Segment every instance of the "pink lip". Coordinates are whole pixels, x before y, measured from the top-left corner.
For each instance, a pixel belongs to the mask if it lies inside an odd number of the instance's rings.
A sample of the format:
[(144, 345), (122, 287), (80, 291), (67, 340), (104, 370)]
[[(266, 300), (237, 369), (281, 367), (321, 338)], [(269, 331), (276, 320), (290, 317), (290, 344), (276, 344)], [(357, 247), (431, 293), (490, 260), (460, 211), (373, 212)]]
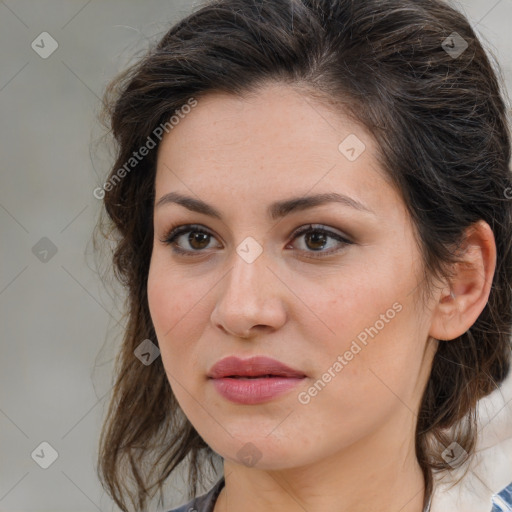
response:
[(295, 386), (305, 378), (305, 374), (273, 359), (261, 356), (257, 356), (244, 360), (231, 356), (221, 360), (214, 365), (208, 374), (218, 392), (227, 399), (239, 404), (255, 404), (267, 401), (284, 393)]

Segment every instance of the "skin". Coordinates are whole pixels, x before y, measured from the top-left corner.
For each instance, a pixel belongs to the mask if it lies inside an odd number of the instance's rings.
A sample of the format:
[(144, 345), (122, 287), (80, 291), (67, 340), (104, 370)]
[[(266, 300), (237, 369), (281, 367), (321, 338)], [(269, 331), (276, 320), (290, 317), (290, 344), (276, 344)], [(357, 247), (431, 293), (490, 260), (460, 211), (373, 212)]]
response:
[[(419, 405), (439, 339), (450, 340), (465, 332), (476, 320), (487, 300), (495, 266), (495, 242), (489, 226), (481, 221), (468, 239), (466, 259), (451, 283), (440, 282), (427, 304), (420, 301), (422, 266), (412, 223), (399, 194), (390, 184), (377, 163), (375, 142), (361, 126), (290, 85), (273, 83), (244, 98), (213, 92), (200, 99), (197, 106), (163, 139), (158, 151), (155, 204), (168, 192), (177, 192), (207, 202), (222, 213), (222, 221), (171, 202), (154, 207), (154, 244), (148, 279), (149, 304), (167, 377), (182, 410), (208, 445), (224, 458), (225, 485), (215, 505), (215, 511), (342, 511), (421, 512), (424, 493), (423, 477), (414, 452), (414, 433)], [(219, 395), (206, 375), (214, 363), (230, 354), (245, 358), (255, 355), (268, 355), (308, 375), (295, 389), (260, 405), (237, 405)], [(347, 195), (367, 206), (373, 213), (330, 202), (271, 221), (265, 209), (275, 201), (332, 191)], [(297, 399), (325, 374), (365, 328), (371, 327), (396, 303), (402, 307), (323, 388), (306, 405)], [(171, 245), (162, 242), (171, 227), (197, 223), (212, 235), (192, 246), (186, 232), (174, 243), (193, 256), (175, 254)], [(319, 243), (303, 235), (293, 239), (294, 230), (312, 223), (346, 237), (354, 243), (345, 245), (330, 237)], [(354, 161), (349, 161), (337, 146), (352, 133), (367, 145), (365, 151)], [(236, 248), (250, 235), (264, 250), (251, 264), (237, 254)], [(246, 464), (237, 453), (244, 445), (258, 462)]]

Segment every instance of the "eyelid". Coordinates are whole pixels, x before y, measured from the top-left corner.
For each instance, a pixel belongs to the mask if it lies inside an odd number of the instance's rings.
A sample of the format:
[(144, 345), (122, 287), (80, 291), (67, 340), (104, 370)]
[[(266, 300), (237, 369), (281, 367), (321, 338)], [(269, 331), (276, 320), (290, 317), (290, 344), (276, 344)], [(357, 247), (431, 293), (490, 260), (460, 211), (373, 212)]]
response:
[(196, 224), (176, 224), (167, 229), (160, 241), (165, 245), (173, 245), (172, 251), (178, 254), (189, 255), (193, 255), (197, 256), (202, 255), (206, 252), (205, 250), (197, 251), (192, 251), (175, 247), (173, 247), (175, 239), (182, 235), (189, 232), (200, 232), (209, 235), (214, 238), (217, 238), (211, 231), (202, 225)]
[(318, 231), (323, 232), (331, 236), (347, 243), (354, 243), (349, 235), (339, 231), (338, 230), (334, 231), (335, 228), (331, 228), (326, 226), (322, 224), (314, 224), (309, 224), (303, 225), (298, 228), (291, 233), (290, 238), (294, 238), (305, 233), (309, 231)]
[[(339, 253), (347, 246), (354, 244), (350, 236), (341, 233), (321, 224), (305, 224), (295, 229), (288, 237), (292, 242), (297, 238), (311, 231), (321, 232), (343, 244), (341, 248), (327, 251), (314, 251), (300, 250), (299, 252), (307, 254), (311, 258), (320, 258)], [(160, 240), (164, 245), (173, 245), (178, 237), (189, 232), (199, 232), (209, 235), (214, 238), (218, 238), (209, 229), (199, 224), (180, 224), (171, 226)], [(172, 250), (176, 253), (188, 256), (203, 256), (208, 250), (200, 250), (194, 251), (178, 248), (173, 246)]]

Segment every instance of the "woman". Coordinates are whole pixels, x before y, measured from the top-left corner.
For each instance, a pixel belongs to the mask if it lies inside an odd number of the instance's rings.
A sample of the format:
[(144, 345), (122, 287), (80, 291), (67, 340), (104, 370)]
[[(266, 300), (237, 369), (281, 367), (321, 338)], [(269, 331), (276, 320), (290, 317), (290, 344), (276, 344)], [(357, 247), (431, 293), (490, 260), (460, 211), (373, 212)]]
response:
[(467, 464), (476, 443), (476, 402), (496, 389), (509, 372), (512, 291), (510, 134), (498, 76), (466, 18), (440, 0), (270, 0), (217, 0), (204, 5), (172, 27), (151, 51), (110, 85), (105, 99), (119, 153), (103, 191), (109, 231), (115, 230), (114, 267), (128, 293), (128, 319), (109, 412), (100, 441), (99, 477), (121, 510), (144, 510), (148, 501), (162, 485), (181, 462), (189, 464), (190, 499), (196, 493), (205, 461), (223, 461), (223, 475), (209, 492), (178, 509), (222, 512), (274, 510), (416, 512), (431, 510), (435, 476)]

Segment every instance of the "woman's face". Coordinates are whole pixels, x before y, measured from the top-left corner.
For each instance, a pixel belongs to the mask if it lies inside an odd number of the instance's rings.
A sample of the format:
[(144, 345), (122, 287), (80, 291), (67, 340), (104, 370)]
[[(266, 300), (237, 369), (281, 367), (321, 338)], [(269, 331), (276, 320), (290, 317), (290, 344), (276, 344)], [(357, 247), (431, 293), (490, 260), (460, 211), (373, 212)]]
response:
[[(259, 90), (257, 95), (243, 100), (222, 93), (209, 94), (163, 138), (158, 154), (154, 219), (155, 236), (148, 281), (149, 306), (167, 376), (179, 404), (202, 438), (222, 457), (262, 468), (284, 468), (313, 463), (361, 443), (393, 455), (413, 438), (417, 408), (428, 376), (433, 353), (428, 339), (432, 313), (428, 305), (420, 306), (422, 266), (409, 216), (399, 195), (382, 176), (376, 158), (376, 145), (365, 130), (301, 92), (284, 85), (273, 84)], [(302, 378), (271, 377), (210, 379), (208, 375), (214, 364), (230, 355), (244, 360), (256, 356), (270, 357), (298, 371)], [(324, 194), (339, 194), (342, 200), (309, 204), (305, 199)], [(187, 226), (171, 243), (163, 243), (171, 228)], [(189, 198), (188, 207), (166, 197), (170, 192)], [(303, 201), (279, 208), (274, 205), (298, 199)]]

